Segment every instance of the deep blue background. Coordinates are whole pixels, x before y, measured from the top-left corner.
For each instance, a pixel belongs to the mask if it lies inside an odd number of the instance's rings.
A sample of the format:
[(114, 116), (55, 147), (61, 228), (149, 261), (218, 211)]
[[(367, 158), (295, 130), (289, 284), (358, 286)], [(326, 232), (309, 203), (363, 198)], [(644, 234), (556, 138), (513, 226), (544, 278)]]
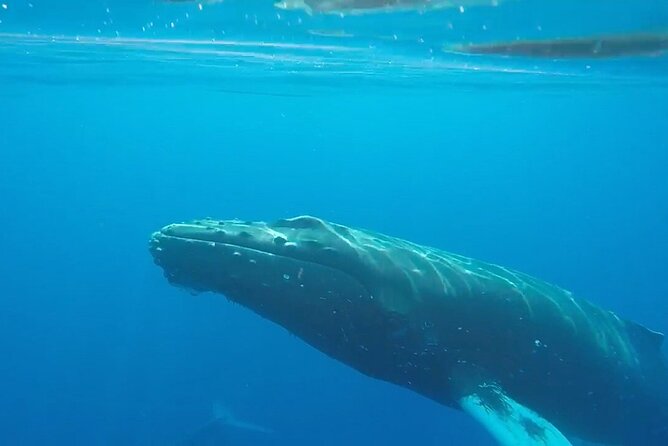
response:
[(4, 78), (0, 93), (0, 444), (170, 444), (209, 421), (214, 400), (228, 405), (240, 418), (275, 429), (272, 444), (487, 444), (486, 434), (466, 417), (408, 392), (363, 376), (311, 349), (286, 331), (215, 295), (194, 296), (168, 285), (146, 251), (149, 234), (165, 224), (200, 217), (270, 219), (308, 213), (353, 226), (365, 227), (512, 267), (556, 283), (656, 330), (668, 330), (668, 175), (668, 90), (663, 84), (607, 84), (602, 74), (595, 86), (577, 85), (550, 88), (446, 83), (437, 88), (407, 84), (371, 87), (332, 77), (324, 89), (305, 88), (301, 95), (273, 96), (224, 92), (222, 86), (189, 79), (165, 84), (37, 82), (33, 79)]

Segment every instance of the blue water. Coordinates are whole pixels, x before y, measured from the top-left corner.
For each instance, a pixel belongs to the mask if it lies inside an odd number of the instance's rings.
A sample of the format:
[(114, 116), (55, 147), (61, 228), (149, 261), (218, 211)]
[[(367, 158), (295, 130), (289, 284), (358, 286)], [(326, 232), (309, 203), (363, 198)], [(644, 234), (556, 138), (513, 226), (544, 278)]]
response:
[[(352, 226), (364, 227), (522, 270), (557, 284), (655, 330), (668, 331), (668, 83), (667, 57), (563, 61), (476, 57), (443, 53), (438, 43), (455, 35), (432, 24), (453, 21), (458, 39), (481, 39), (481, 22), (496, 30), (498, 36), (535, 33), (538, 25), (548, 34), (656, 29), (668, 23), (668, 13), (662, 2), (644, 1), (625, 14), (587, 14), (572, 3), (515, 2), (492, 12), (409, 14), (381, 18), (309, 16), (295, 12), (280, 17), (265, 1), (204, 6), (132, 1), (43, 1), (0, 0), (0, 67), (0, 445), (174, 445), (208, 422), (217, 401), (243, 419), (276, 431), (270, 437), (234, 432), (235, 444), (318, 445), (367, 444), (492, 444), (486, 433), (467, 417), (407, 391), (366, 377), (312, 349), (282, 329), (215, 294), (192, 295), (169, 285), (147, 252), (148, 235), (165, 224), (203, 216), (267, 220), (307, 213)], [(346, 30), (355, 35), (349, 38), (315, 35), (308, 30)]]

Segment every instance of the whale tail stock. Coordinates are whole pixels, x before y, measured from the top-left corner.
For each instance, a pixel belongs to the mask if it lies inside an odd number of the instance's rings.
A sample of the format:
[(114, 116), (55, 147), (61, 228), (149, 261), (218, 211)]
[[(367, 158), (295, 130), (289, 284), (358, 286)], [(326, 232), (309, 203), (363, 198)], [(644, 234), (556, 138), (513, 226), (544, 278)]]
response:
[(641, 444), (649, 446), (663, 446), (668, 445), (668, 366), (662, 353), (663, 342), (665, 337), (663, 333), (651, 330), (637, 323), (630, 321), (626, 321), (626, 327), (640, 362), (643, 367), (643, 373), (648, 384), (648, 391), (651, 395), (649, 400), (655, 403), (641, 409), (647, 428), (640, 432), (630, 432), (627, 444)]
[(645, 415), (646, 419), (647, 429), (639, 434), (635, 434), (631, 433), (628, 444), (640, 444), (650, 446), (663, 446), (668, 445), (668, 384), (664, 384), (663, 386), (657, 389), (658, 399), (660, 403), (659, 409), (651, 408), (647, 409)]

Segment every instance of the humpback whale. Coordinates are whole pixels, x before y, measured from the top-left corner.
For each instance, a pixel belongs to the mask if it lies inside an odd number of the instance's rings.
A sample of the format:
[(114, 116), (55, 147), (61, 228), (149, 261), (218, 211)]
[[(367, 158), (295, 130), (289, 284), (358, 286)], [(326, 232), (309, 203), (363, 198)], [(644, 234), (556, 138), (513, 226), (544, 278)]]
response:
[(455, 45), (445, 46), (445, 50), (475, 54), (489, 54), (509, 56), (543, 57), (552, 58), (606, 58), (645, 55), (646, 56), (659, 55), (668, 51), (668, 33), (664, 32), (650, 33), (620, 34), (536, 40), (517, 40), (505, 42), (498, 42), (474, 44)]
[(233, 444), (230, 435), (230, 431), (234, 430), (260, 434), (273, 434), (272, 430), (249, 422), (238, 419), (232, 411), (227, 407), (217, 402), (213, 406), (213, 419), (197, 429), (182, 440), (176, 443), (176, 446), (217, 446)]
[(365, 230), (351, 228), (307, 215), (269, 223), (206, 219), (166, 226), (151, 236), (149, 250), (171, 284), (197, 291), (221, 294), (285, 328), (319, 350), (369, 376), (402, 386), (440, 403), (470, 414), (502, 445), (569, 445), (573, 438), (614, 445), (668, 445), (668, 370), (661, 354), (662, 335), (575, 296), (557, 286), (510, 269)]
[[(412, 11), (425, 12), (430, 10), (450, 8), (460, 8), (478, 6), (497, 6), (501, 0), (275, 0), (274, 5), (277, 9), (288, 10), (300, 10), (310, 14), (349, 14), (354, 15), (385, 12), (391, 12)], [(223, 2), (223, 0), (163, 0), (172, 3), (205, 3), (210, 4)]]
[(287, 10), (303, 10), (310, 14), (351, 14), (355, 15), (382, 12), (390, 12), (413, 11), (425, 12), (431, 10), (451, 8), (460, 8), (476, 6), (497, 6), (501, 0), (279, 0), (274, 4), (276, 8)]

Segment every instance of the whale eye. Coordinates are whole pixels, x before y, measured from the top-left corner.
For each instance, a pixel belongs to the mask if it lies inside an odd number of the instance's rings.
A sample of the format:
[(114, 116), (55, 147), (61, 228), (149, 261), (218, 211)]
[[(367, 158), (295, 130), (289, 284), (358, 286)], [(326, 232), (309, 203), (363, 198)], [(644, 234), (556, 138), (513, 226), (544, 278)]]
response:
[(281, 236), (276, 236), (273, 240), (274, 244), (281, 246), (285, 245), (287, 243), (287, 239)]

